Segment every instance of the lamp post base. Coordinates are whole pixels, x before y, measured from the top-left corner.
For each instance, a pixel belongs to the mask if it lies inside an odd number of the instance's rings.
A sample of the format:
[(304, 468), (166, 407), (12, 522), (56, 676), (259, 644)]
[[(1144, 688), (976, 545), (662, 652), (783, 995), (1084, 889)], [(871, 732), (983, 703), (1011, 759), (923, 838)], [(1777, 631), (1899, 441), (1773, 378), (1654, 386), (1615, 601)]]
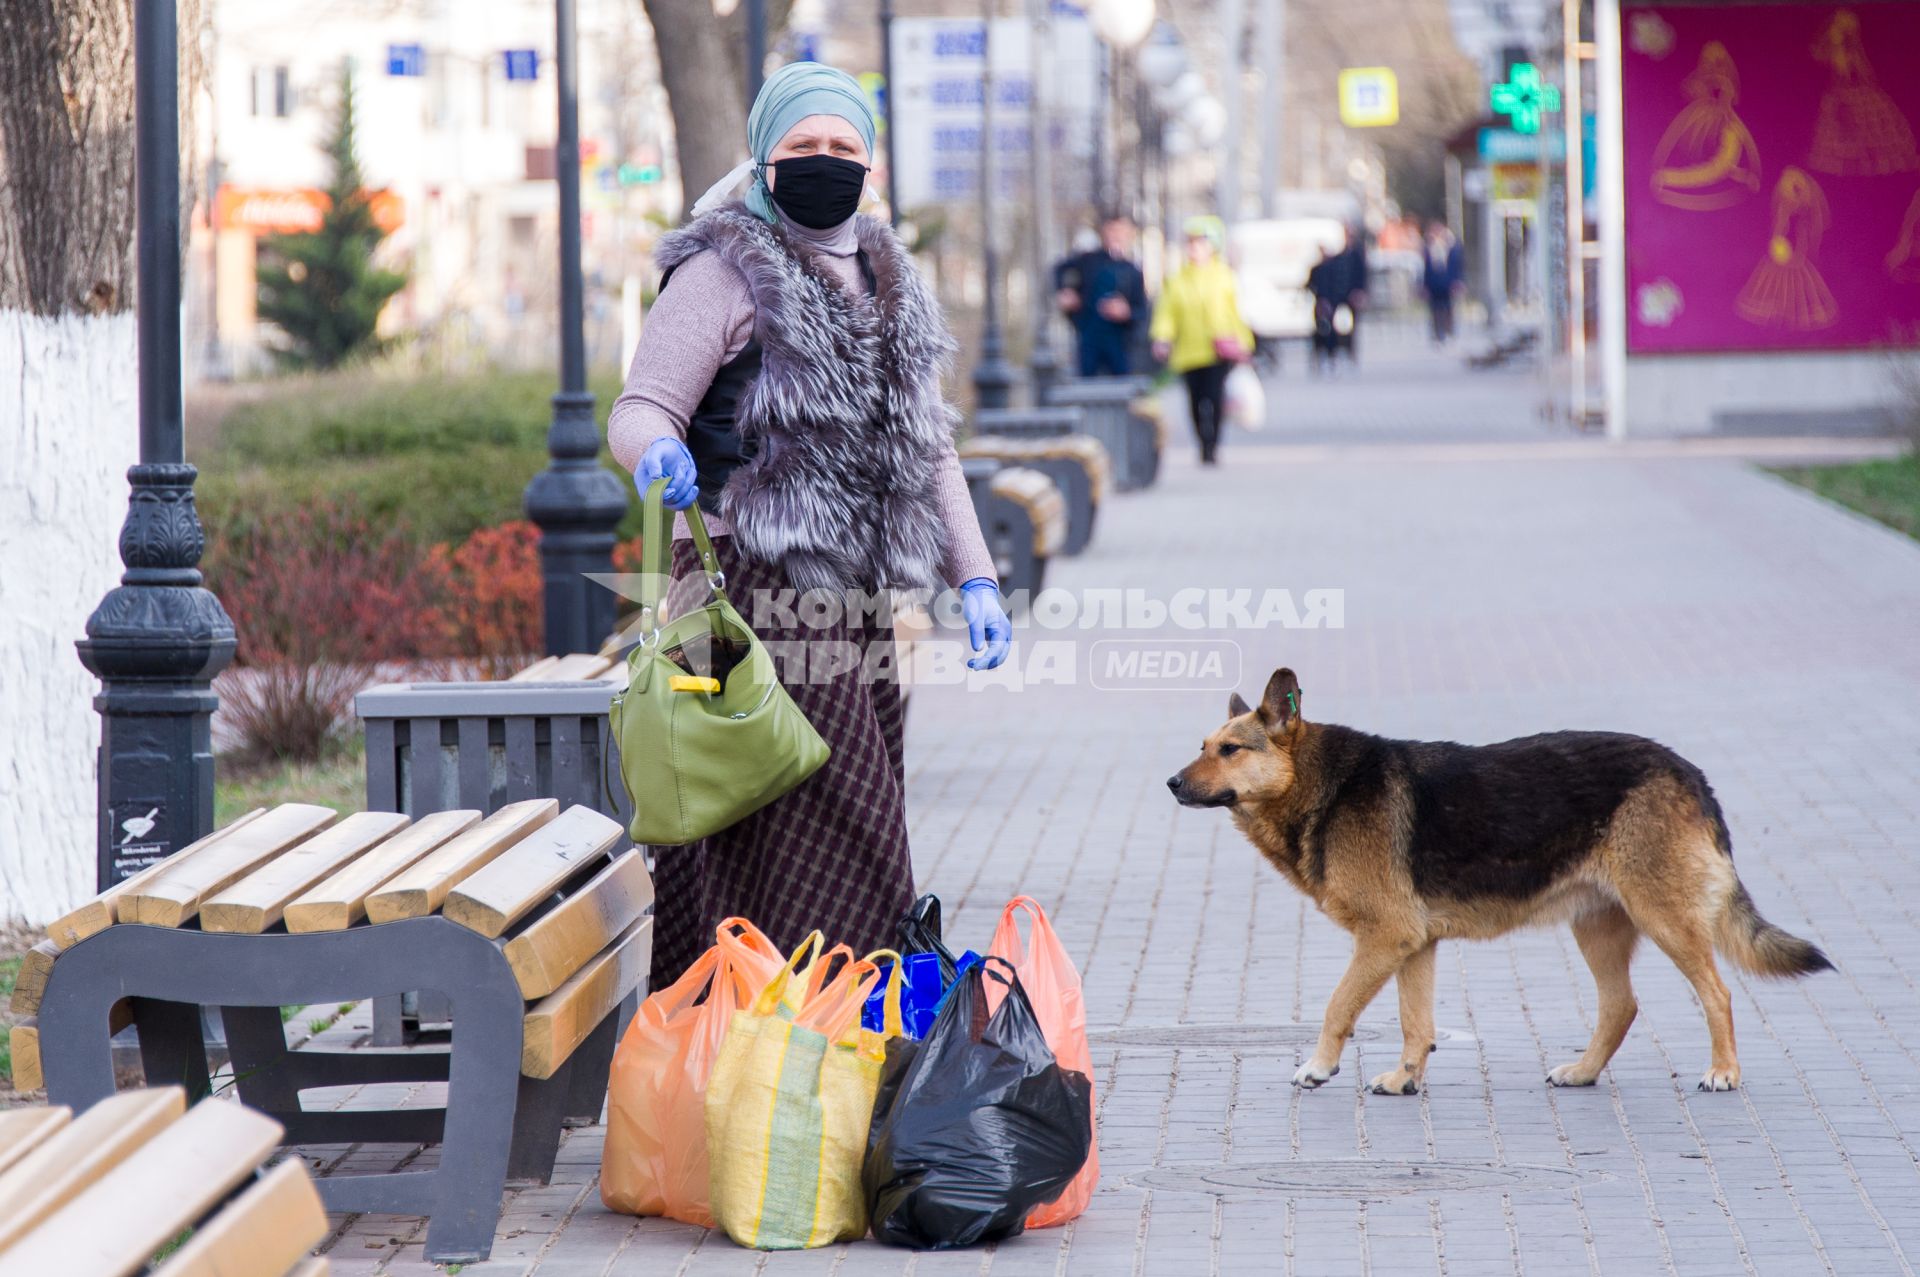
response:
[(588, 573), (611, 574), (615, 529), (627, 510), (626, 485), (597, 461), (599, 437), (593, 418), (594, 397), (586, 392), (562, 392), (553, 397), (554, 421), (549, 434), (550, 466), (532, 479), (525, 493), (526, 516), (541, 529), (540, 552), (543, 583), (544, 648), (550, 656), (596, 651), (614, 627), (617, 595), (590, 580)]
[(103, 719), (98, 766), (99, 805), (97, 883), (101, 891), (210, 832), (214, 822), (214, 766), (210, 723), (217, 701), (210, 682), (231, 660), (236, 646), (233, 625), (215, 595), (203, 588), (196, 565), (205, 543), (193, 502), (194, 467), (185, 463), (138, 464), (128, 471), (132, 492), (119, 547), (127, 571), (87, 620), (86, 637), (76, 643), (81, 663), (104, 683), (93, 703)]

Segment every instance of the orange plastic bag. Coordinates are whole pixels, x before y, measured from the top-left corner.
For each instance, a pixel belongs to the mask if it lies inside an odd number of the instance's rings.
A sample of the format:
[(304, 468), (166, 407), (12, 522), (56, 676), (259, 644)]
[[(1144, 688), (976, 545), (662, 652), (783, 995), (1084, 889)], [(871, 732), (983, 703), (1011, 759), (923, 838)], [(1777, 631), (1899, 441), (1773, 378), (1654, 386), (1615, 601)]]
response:
[(705, 1122), (705, 1092), (734, 1012), (751, 1005), (756, 995), (784, 968), (784, 957), (758, 928), (741, 918), (729, 918), (718, 926), (715, 944), (671, 987), (650, 995), (640, 1007), (616, 1051), (610, 1071), (608, 1120), (601, 1177), (601, 1199), (610, 1210), (641, 1215), (663, 1215), (691, 1224), (713, 1228)]
[[(989, 953), (1012, 963), (1033, 1007), (1048, 1044), (1062, 1068), (1080, 1072), (1088, 1078), (1090, 1101), (1097, 1115), (1081, 979), (1040, 905), (1030, 897), (1020, 895), (1006, 904), (991, 941)], [(1085, 1211), (1098, 1182), (1097, 1128), (1084, 1167), (1057, 1199), (1036, 1208), (1026, 1219), (1029, 1229), (1060, 1225)], [(1023, 911), (1030, 916), (1030, 939), (1022, 945), (1018, 917)], [(997, 1007), (996, 986), (989, 981), (989, 1006)]]

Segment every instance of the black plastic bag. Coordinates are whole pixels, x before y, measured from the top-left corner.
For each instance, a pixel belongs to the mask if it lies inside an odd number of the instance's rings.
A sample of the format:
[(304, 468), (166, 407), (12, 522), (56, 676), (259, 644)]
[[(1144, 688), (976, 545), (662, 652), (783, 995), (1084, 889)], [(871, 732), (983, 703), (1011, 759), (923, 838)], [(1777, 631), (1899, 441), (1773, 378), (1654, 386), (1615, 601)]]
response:
[(956, 977), (958, 960), (943, 942), (941, 903), (936, 895), (930, 893), (920, 896), (898, 924), (901, 954), (930, 953), (937, 955), (942, 985), (950, 985)]
[[(1032, 1209), (1059, 1196), (1086, 1162), (1092, 1141), (1091, 1084), (1086, 1076), (1058, 1065), (1011, 965), (994, 956), (985, 961), (1006, 970), (973, 967), (962, 974), (925, 1041), (891, 1039), (870, 1130), (863, 1182), (875, 1237), (886, 1243), (920, 1249), (948, 1249), (1004, 1239), (1020, 1234)], [(987, 977), (1009, 986), (999, 1009), (988, 1017)]]

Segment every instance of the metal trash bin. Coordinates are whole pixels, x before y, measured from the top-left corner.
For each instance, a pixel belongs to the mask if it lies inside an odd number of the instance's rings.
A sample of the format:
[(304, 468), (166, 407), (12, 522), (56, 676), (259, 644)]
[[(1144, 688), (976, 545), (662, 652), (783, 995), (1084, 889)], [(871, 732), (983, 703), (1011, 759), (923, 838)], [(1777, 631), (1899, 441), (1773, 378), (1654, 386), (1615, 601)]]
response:
[(1134, 402), (1149, 393), (1152, 382), (1142, 376), (1065, 379), (1052, 385), (1045, 394), (1048, 407), (1074, 407), (1085, 413), (1081, 431), (1099, 440), (1106, 447), (1113, 462), (1115, 486), (1123, 492), (1149, 486), (1157, 476), (1159, 457), (1159, 431), (1156, 423), (1133, 412)]
[[(625, 685), (626, 666), (617, 663), (608, 677), (583, 680), (387, 684), (366, 689), (357, 695), (354, 709), (366, 728), (366, 810), (403, 812), (416, 818), (435, 811), (472, 808), (489, 815), (507, 803), (529, 798), (555, 798), (563, 808), (583, 804), (629, 826), (633, 815), (622, 785), (608, 780), (618, 768), (617, 748), (610, 734), (608, 715), (612, 694)], [(375, 998), (373, 1045), (394, 1046), (406, 1040), (406, 1019), (422, 1026), (450, 1021), (444, 996), (424, 994)]]

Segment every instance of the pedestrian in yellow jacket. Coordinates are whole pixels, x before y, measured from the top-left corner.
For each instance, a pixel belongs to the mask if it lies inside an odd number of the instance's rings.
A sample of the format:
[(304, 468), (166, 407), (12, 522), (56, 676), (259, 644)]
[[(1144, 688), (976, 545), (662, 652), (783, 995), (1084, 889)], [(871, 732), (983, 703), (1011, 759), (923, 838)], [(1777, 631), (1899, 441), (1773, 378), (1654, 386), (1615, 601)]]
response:
[(1185, 223), (1186, 263), (1164, 282), (1154, 308), (1150, 331), (1155, 355), (1185, 380), (1202, 463), (1215, 465), (1224, 416), (1225, 384), (1232, 365), (1249, 358), (1255, 338), (1240, 316), (1233, 273), (1223, 256), (1224, 226), (1217, 217), (1194, 217)]

